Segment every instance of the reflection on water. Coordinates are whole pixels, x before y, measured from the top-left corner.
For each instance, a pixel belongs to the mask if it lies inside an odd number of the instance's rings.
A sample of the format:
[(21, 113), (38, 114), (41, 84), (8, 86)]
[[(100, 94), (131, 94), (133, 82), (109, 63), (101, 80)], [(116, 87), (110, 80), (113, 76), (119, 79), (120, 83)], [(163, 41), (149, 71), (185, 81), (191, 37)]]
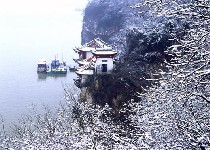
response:
[(65, 77), (68, 75), (66, 74), (51, 74), (41, 73), (37, 73), (38, 79), (38, 81), (43, 81), (47, 79), (48, 78), (52, 78), (56, 79), (57, 78)]
[(40, 112), (44, 111), (42, 106), (47, 106), (53, 110), (56, 110), (60, 103), (64, 98), (65, 93), (63, 89), (63, 84), (71, 85), (75, 84), (73, 80), (77, 75), (73, 72), (68, 71), (67, 74), (53, 74), (37, 73), (36, 64), (27, 63), (20, 63), (16, 66), (17, 63), (11, 63), (5, 67), (6, 72), (0, 72), (0, 116), (3, 116), (4, 121), (5, 125), (9, 127), (12, 122), (16, 122), (23, 114), (27, 114), (30, 110), (31, 105), (34, 104), (37, 106), (37, 111)]

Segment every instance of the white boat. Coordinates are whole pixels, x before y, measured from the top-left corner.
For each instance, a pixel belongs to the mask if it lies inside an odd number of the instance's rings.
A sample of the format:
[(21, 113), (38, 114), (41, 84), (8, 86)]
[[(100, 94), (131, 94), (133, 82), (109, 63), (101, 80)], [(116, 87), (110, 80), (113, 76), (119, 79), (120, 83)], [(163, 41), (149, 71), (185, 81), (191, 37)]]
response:
[(38, 64), (37, 68), (37, 72), (46, 72), (47, 70), (47, 65), (46, 60), (42, 59), (41, 59), (37, 61), (37, 66)]

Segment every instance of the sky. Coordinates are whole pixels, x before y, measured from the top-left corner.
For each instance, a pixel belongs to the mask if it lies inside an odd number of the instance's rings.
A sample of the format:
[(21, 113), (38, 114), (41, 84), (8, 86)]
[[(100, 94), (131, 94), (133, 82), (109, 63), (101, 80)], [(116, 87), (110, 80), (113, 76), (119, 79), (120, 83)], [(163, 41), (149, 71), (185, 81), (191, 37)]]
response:
[(45, 57), (49, 58), (61, 53), (65, 55), (68, 59), (71, 57), (75, 57), (73, 53), (72, 48), (76, 46), (80, 46), (82, 25), (82, 11), (85, 7), (87, 3), (87, 0), (0, 0), (0, 50), (1, 54), (10, 52), (16, 54), (17, 52), (24, 53), (23, 56), (28, 57), (38, 57), (37, 54), (42, 53), (39, 57), (45, 58)]
[[(78, 55), (71, 49), (81, 44), (81, 38), (83, 11), (87, 2), (86, 0), (0, 0), (0, 68), (4, 71), (0, 71), (0, 116), (1, 114), (10, 121), (12, 120), (24, 112), (29, 103), (49, 103), (42, 99), (48, 97), (49, 102), (54, 95), (48, 93), (55, 93), (55, 98), (57, 93), (49, 89), (54, 87), (59, 88), (62, 80), (55, 79), (56, 82), (50, 82), (52, 78), (41, 81), (38, 80), (37, 71), (37, 61), (40, 59), (46, 59), (49, 65), (56, 55), (60, 60), (62, 59), (67, 62), (67, 66), (74, 62), (72, 58)], [(45, 87), (43, 91), (40, 91), (41, 87)], [(71, 83), (70, 78), (67, 82)], [(52, 101), (51, 104), (56, 105)], [(41, 95), (46, 92), (47, 94)]]
[(19, 15), (28, 16), (39, 16), (43, 17), (44, 16), (49, 16), (53, 17), (56, 16), (61, 16), (72, 15), (73, 11), (77, 8), (84, 8), (85, 5), (87, 1), (85, 0), (0, 0), (0, 16), (21, 16)]

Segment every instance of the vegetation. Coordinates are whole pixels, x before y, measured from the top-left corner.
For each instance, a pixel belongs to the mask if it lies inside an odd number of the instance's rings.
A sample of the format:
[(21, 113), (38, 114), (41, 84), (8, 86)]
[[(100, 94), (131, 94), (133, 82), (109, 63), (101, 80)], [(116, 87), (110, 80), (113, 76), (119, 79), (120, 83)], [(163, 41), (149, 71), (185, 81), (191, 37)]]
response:
[[(169, 33), (160, 33), (154, 32), (150, 33), (150, 34), (133, 29), (133, 30), (128, 33), (126, 42), (127, 44), (126, 50), (124, 54), (121, 58), (122, 61), (118, 64), (117, 65), (115, 72), (116, 78), (120, 80), (121, 88), (122, 86), (121, 91), (125, 92), (126, 90), (126, 94), (130, 93), (129, 96), (130, 98), (131, 96), (135, 99), (137, 99), (132, 96), (134, 96), (136, 92), (143, 92), (144, 89), (148, 87), (153, 83), (155, 83), (151, 81), (157, 81), (155, 80), (161, 77), (158, 73), (157, 75), (158, 70), (162, 69), (163, 70), (167, 70), (167, 69), (164, 64), (165, 59), (166, 60), (170, 61), (171, 57), (168, 56), (170, 55), (166, 55), (164, 51), (170, 46), (171, 46), (173, 41), (169, 40), (170, 36), (169, 37)], [(128, 87), (123, 89), (122, 90), (123, 87)]]
[[(137, 28), (127, 33), (127, 48), (123, 60), (116, 70), (114, 77), (114, 82), (120, 90), (115, 89), (123, 95), (129, 95), (129, 97), (124, 97), (127, 102), (122, 104), (117, 116), (107, 104), (103, 107), (95, 104), (80, 103), (74, 95), (76, 92), (70, 87), (65, 88), (67, 104), (61, 106), (56, 115), (54, 115), (48, 111), (43, 115), (36, 113), (32, 116), (28, 116), (18, 125), (14, 126), (15, 135), (11, 137), (6, 136), (5, 132), (1, 132), (0, 137), (2, 138), (0, 148), (27, 149), (210, 149), (210, 99), (209, 64), (210, 58), (209, 45), (210, 31), (209, 27), (210, 17), (210, 5), (208, 0), (181, 1), (177, 0), (170, 0), (166, 1), (145, 1), (136, 5), (134, 9), (141, 10), (146, 7), (147, 9), (146, 14), (152, 20), (162, 19), (161, 23), (156, 25), (159, 29), (154, 30), (159, 32), (153, 32), (154, 26), (147, 27), (148, 30), (142, 31)], [(154, 84), (151, 80), (159, 83)], [(147, 67), (150, 65), (154, 67)]]
[[(86, 103), (80, 102), (75, 96), (75, 92), (77, 92), (77, 89), (73, 90), (74, 88), (65, 87), (67, 104), (61, 105), (56, 114), (53, 114), (50, 110), (46, 108), (46, 112), (41, 115), (34, 108), (30, 115), (27, 115), (21, 119), (20, 118), (19, 124), (12, 125), (13, 132), (13, 136), (9, 136), (2, 132), (1, 133), (1, 141), (0, 148), (3, 149), (85, 149), (115, 149), (122, 148), (126, 145), (131, 148), (133, 144), (130, 143), (135, 132), (133, 131), (129, 132), (132, 126), (128, 124), (125, 124), (117, 118), (114, 117), (112, 110), (108, 105), (101, 107), (98, 105), (93, 105)], [(121, 136), (124, 137), (124, 141), (120, 139)]]

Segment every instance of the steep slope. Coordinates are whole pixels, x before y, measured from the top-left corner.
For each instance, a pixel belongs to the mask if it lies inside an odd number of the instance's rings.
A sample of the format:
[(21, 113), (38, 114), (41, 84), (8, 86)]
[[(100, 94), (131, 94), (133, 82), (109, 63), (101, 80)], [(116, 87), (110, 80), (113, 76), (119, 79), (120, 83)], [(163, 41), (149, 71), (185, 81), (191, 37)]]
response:
[[(172, 41), (167, 40), (170, 38), (168, 31), (166, 27), (167, 25), (162, 17), (154, 17), (150, 14), (146, 13), (147, 7), (138, 8), (138, 9), (132, 8), (140, 1), (136, 0), (108, 0), (106, 1), (92, 0), (87, 6), (84, 12), (83, 26), (82, 35), (82, 44), (90, 41), (94, 38), (100, 38), (113, 46), (117, 49), (118, 53), (119, 62), (116, 66), (112, 79), (109, 84), (110, 89), (115, 89), (113, 97), (109, 97), (109, 98), (105, 100), (100, 97), (100, 101), (106, 102), (110, 102), (119, 105), (119, 101), (123, 102), (133, 98), (136, 92), (142, 92), (142, 87), (146, 87), (152, 84), (150, 82), (145, 80), (145, 78), (157, 78), (152, 75), (155, 71), (159, 69), (163, 69), (162, 64), (163, 60), (168, 58), (164, 53), (167, 47), (171, 45)], [(99, 94), (95, 94), (96, 89), (92, 89), (91, 95), (99, 95), (105, 92), (110, 93), (108, 89), (101, 84), (100, 88), (103, 89)], [(144, 12), (143, 14), (139, 14), (140, 10)], [(152, 29), (157, 26), (157, 31)], [(104, 80), (101, 77), (100, 80)]]
[(128, 26), (128, 21), (129, 23), (130, 24), (134, 24), (135, 16), (134, 18), (133, 12), (130, 7), (131, 6), (137, 3), (137, 0), (132, 0), (128, 1), (124, 0), (114, 0), (116, 1), (110, 0), (104, 1), (92, 0), (87, 6), (84, 12), (83, 26), (82, 33), (82, 44), (88, 42), (94, 38), (98, 37), (105, 41), (109, 43), (119, 42), (120, 38), (125, 37), (125, 31)]

